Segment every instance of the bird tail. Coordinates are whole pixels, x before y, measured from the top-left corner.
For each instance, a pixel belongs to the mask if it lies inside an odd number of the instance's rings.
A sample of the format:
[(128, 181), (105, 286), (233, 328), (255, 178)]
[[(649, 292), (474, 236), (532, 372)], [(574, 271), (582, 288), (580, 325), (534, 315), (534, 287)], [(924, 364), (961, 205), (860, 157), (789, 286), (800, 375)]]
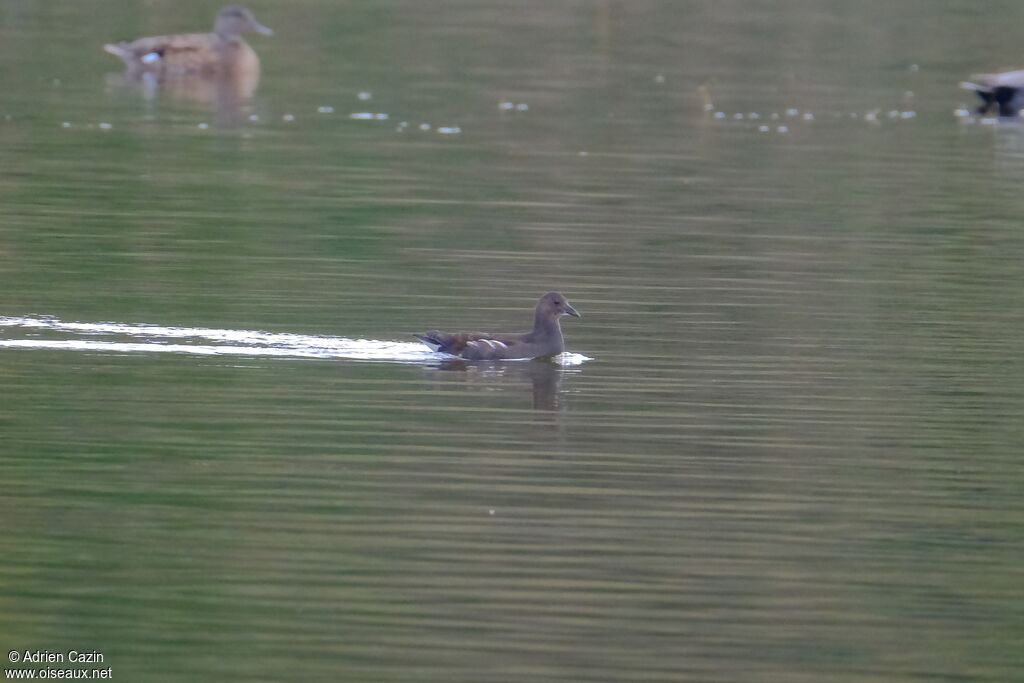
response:
[(432, 351), (442, 351), (449, 340), (445, 338), (447, 336), (435, 330), (431, 330), (422, 334), (414, 334), (413, 336), (420, 340), (430, 347)]
[(971, 81), (963, 81), (958, 84), (960, 88), (980, 93), (991, 93), (993, 89), (992, 86)]
[(135, 58), (134, 54), (127, 49), (127, 43), (108, 43), (103, 46), (104, 51), (121, 59), (127, 64), (129, 64), (133, 62)]

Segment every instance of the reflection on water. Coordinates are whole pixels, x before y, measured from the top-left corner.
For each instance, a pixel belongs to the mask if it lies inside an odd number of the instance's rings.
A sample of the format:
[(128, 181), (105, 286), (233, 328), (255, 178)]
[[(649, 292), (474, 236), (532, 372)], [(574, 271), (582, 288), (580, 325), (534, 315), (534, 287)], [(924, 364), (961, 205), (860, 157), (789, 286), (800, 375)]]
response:
[(183, 102), (201, 105), (211, 111), (218, 126), (229, 128), (239, 125), (251, 109), (250, 101), (255, 94), (259, 84), (259, 70), (236, 75), (195, 75), (159, 78), (150, 72), (126, 72), (108, 75), (107, 82), (111, 88), (137, 92), (144, 99), (155, 105), (157, 98), (164, 96)]
[(561, 408), (561, 385), (563, 377), (569, 372), (579, 372), (567, 370), (567, 366), (574, 366), (586, 358), (567, 353), (550, 360), (527, 362), (473, 362), (457, 359), (443, 361), (434, 367), (434, 371), (441, 371), (433, 379), (489, 391), (500, 389), (518, 391), (524, 387), (532, 391), (532, 407), (537, 410), (553, 411)]

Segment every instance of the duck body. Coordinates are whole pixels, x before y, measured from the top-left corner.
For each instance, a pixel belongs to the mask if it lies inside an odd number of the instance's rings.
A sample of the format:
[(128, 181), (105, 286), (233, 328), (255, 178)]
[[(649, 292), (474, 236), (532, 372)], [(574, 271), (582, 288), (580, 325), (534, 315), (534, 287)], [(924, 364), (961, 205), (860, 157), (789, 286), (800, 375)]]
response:
[(539, 339), (533, 333), (515, 334), (498, 334), (479, 332), (448, 333), (437, 330), (431, 330), (415, 336), (432, 348), (436, 352), (445, 353), (469, 360), (529, 359), (556, 355), (564, 351), (564, 341), (559, 331), (557, 335)]
[(556, 292), (549, 292), (540, 299), (535, 310), (533, 330), (519, 334), (496, 334), (481, 332), (467, 332), (449, 333), (436, 330), (431, 330), (415, 336), (436, 351), (469, 360), (529, 359), (553, 356), (564, 352), (564, 340), (558, 320), (564, 315), (581, 317), (562, 295)]
[(242, 37), (243, 32), (256, 32), (271, 36), (272, 31), (258, 22), (248, 9), (233, 4), (224, 8), (218, 14), (214, 31), (210, 33), (191, 33), (145, 37), (130, 41), (108, 44), (103, 47), (109, 53), (121, 58), (130, 73), (151, 73), (161, 78), (202, 77), (259, 77), (259, 57)]
[(165, 78), (195, 76), (210, 77), (259, 72), (260, 65), (258, 55), (244, 40), (226, 41), (211, 33), (198, 33), (140, 38), (134, 41), (107, 45), (105, 49), (123, 60), (130, 71), (154, 73)]
[(991, 74), (978, 74), (973, 76), (968, 80), (960, 83), (960, 87), (975, 92), (982, 102), (977, 111), (979, 115), (985, 115), (995, 110), (1000, 117), (1017, 117), (1024, 106), (1024, 70), (1018, 70)]

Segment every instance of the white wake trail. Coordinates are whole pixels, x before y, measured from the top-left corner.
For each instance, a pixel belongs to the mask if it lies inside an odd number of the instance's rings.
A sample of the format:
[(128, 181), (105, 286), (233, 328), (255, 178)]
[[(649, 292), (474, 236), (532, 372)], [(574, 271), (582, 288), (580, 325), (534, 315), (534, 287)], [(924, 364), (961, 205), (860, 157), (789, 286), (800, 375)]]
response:
[[(76, 336), (65, 339), (24, 338), (20, 339), (0, 339), (0, 348), (65, 350), (107, 353), (174, 353), (213, 356), (223, 355), (298, 358), (341, 359), (409, 363), (436, 363), (451, 357), (434, 352), (419, 342), (404, 342), (230, 329), (171, 327), (149, 324), (106, 322), (95, 323), (67, 322), (51, 317), (0, 317), (0, 328), (69, 333)], [(566, 353), (555, 359), (559, 364), (568, 366), (581, 364), (590, 359), (579, 354)], [(96, 340), (97, 336), (144, 338), (145, 341)], [(183, 343), (194, 339), (205, 343)]]

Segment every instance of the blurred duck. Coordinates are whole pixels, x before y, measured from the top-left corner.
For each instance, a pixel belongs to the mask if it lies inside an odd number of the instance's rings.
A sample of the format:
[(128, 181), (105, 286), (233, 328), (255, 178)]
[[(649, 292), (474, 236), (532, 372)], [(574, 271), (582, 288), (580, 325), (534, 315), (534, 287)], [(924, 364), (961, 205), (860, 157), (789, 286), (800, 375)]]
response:
[(977, 111), (980, 116), (996, 111), (1000, 117), (1017, 117), (1024, 106), (1024, 69), (999, 73), (972, 75), (969, 80), (960, 83), (960, 87), (975, 92), (982, 101)]
[(188, 76), (252, 78), (259, 79), (259, 58), (242, 37), (243, 33), (253, 32), (272, 36), (272, 30), (257, 21), (250, 10), (238, 5), (230, 5), (221, 9), (217, 16), (213, 33), (197, 33), (144, 37), (133, 41), (108, 44), (103, 47), (106, 51), (122, 59), (130, 74), (153, 74), (162, 79)]
[(449, 333), (433, 330), (415, 336), (429, 346), (432, 350), (471, 360), (527, 359), (553, 356), (564, 352), (564, 343), (559, 320), (564, 315), (580, 317), (579, 313), (572, 307), (564, 296), (557, 292), (549, 292), (540, 298), (535, 308), (533, 331), (520, 334), (495, 334), (479, 332)]

